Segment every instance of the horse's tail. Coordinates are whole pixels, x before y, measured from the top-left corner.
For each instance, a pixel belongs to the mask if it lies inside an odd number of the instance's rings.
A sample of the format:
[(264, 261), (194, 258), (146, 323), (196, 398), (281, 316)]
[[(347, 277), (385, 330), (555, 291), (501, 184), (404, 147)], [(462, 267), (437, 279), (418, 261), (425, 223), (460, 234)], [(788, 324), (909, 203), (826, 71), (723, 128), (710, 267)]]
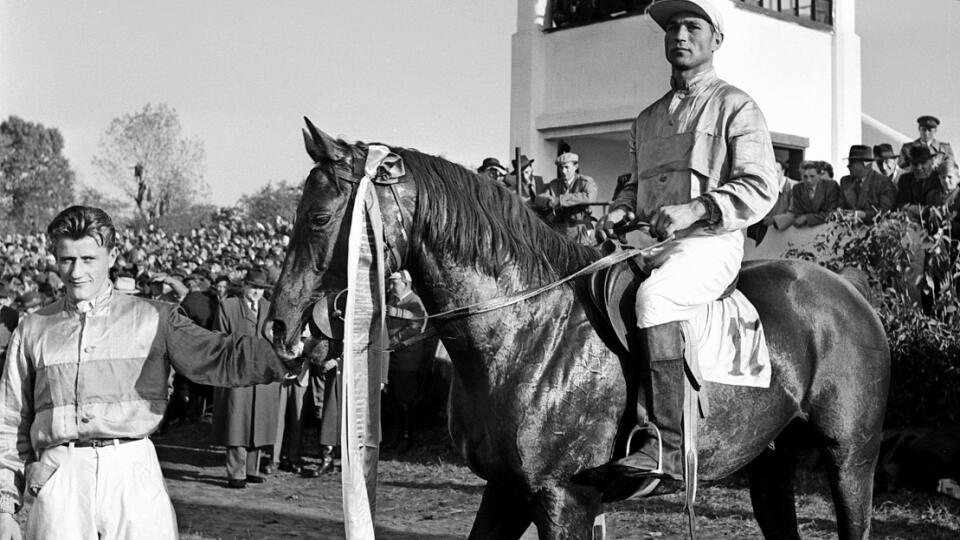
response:
[(870, 286), (866, 272), (858, 268), (852, 267), (844, 267), (839, 271), (839, 275), (847, 281), (866, 299), (869, 304), (875, 308), (879, 307), (877, 300)]

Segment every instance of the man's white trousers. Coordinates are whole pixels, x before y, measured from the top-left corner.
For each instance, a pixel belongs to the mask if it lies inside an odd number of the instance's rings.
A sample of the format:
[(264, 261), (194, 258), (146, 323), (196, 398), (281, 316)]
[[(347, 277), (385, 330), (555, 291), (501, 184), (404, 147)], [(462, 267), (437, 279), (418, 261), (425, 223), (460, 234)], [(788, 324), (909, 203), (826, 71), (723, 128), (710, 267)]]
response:
[(701, 230), (694, 231), (687, 236), (670, 241), (653, 252), (646, 262), (655, 267), (649, 277), (639, 287), (636, 298), (636, 311), (639, 328), (647, 328), (671, 322), (692, 320), (700, 309), (717, 299), (733, 282), (740, 270), (743, 256), (743, 235), (741, 231), (718, 233)]
[[(32, 471), (56, 469), (38, 492), (29, 512), (26, 534), (27, 540), (96, 540), (100, 538), (114, 540), (165, 540), (178, 538), (175, 513), (167, 492), (154, 446), (148, 439), (98, 447), (72, 447), (67, 445), (48, 448), (42, 453), (39, 467), (33, 467)], [(28, 486), (35, 481), (27, 477)]]

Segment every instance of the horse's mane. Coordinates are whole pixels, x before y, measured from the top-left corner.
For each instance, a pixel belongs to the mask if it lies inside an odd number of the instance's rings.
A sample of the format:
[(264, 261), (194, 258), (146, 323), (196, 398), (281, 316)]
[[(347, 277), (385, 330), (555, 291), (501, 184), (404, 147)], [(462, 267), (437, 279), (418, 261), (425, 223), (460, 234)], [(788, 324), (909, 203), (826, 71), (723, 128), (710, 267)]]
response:
[(571, 273), (599, 257), (597, 250), (576, 244), (554, 231), (528, 208), (518, 196), (509, 189), (447, 160), (408, 149), (398, 150), (407, 171), (417, 183), (419, 192), (414, 227), (414, 237), (461, 263), (496, 276), (511, 262), (526, 279), (540, 281), (556, 278)]

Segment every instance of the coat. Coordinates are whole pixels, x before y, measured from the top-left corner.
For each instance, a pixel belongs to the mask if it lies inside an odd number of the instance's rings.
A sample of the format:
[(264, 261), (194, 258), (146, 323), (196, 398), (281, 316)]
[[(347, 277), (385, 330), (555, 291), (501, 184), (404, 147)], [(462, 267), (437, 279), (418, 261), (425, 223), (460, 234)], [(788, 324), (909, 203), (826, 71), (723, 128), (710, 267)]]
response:
[[(898, 161), (900, 167), (905, 169), (911, 167), (910, 152), (910, 148), (914, 146), (919, 146), (923, 144), (919, 138), (903, 145), (902, 145)], [(953, 150), (948, 142), (933, 139), (929, 145), (931, 152), (934, 156), (941, 154), (948, 156), (951, 160), (955, 160)]]
[(840, 186), (832, 180), (822, 180), (815, 186), (812, 198), (809, 186), (802, 182), (793, 186), (792, 204), (790, 212), (798, 216), (807, 215), (806, 224), (810, 226), (818, 225), (825, 222), (828, 215), (839, 208), (841, 200)]
[[(235, 388), (216, 388), (214, 394), (213, 433), (219, 443), (228, 446), (257, 447), (273, 445), (276, 439), (279, 414), (279, 382), (269, 384)], [(230, 334), (253, 335), (261, 335), (268, 318), (270, 303), (264, 299), (260, 300), (256, 317), (241, 298), (228, 298), (221, 303), (214, 321), (214, 329)]]
[(841, 209), (861, 211), (865, 212), (867, 220), (872, 220), (878, 211), (888, 211), (893, 208), (896, 200), (897, 190), (889, 178), (871, 169), (867, 176), (861, 181), (851, 175), (844, 176), (841, 180), (840, 185), (842, 195), (841, 204)]

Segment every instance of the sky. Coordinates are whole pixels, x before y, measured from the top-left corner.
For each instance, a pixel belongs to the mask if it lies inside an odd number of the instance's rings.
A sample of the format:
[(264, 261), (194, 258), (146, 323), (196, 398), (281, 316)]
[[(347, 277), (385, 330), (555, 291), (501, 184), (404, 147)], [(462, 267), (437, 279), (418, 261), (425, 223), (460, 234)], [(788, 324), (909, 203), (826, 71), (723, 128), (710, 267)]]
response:
[(206, 176), (213, 204), (230, 204), (270, 181), (300, 182), (310, 168), (301, 133), (304, 115), (329, 134), (351, 140), (378, 141), (442, 155), (467, 165), (478, 164), (485, 156), (507, 154), (509, 130), (511, 36), (516, 30), (516, 3), (509, 0), (419, 0), (135, 1), (0, 0), (0, 119), (13, 115), (59, 129), (65, 138), (65, 153), (82, 183), (106, 190), (112, 189), (91, 165), (101, 137), (113, 118), (141, 110), (146, 103), (166, 103), (177, 110), (185, 134), (203, 140), (206, 156)]
[[(511, 35), (516, 31), (516, 0), (313, 0), (237, 1), (0, 0), (0, 119), (13, 115), (62, 130), (66, 143), (65, 153), (83, 183), (105, 190), (111, 189), (90, 164), (110, 119), (141, 110), (146, 103), (166, 103), (177, 110), (186, 135), (202, 139), (206, 154), (206, 177), (214, 204), (231, 204), (270, 181), (300, 182), (310, 167), (301, 139), (302, 116), (309, 116), (318, 127), (337, 137), (411, 147), (475, 167), (488, 155), (505, 160), (509, 151), (510, 68)], [(863, 111), (902, 133), (916, 137), (916, 116), (929, 113), (941, 118), (940, 138), (960, 145), (960, 0), (911, 0), (909, 11), (902, 0), (857, 0), (857, 27), (862, 49)]]

